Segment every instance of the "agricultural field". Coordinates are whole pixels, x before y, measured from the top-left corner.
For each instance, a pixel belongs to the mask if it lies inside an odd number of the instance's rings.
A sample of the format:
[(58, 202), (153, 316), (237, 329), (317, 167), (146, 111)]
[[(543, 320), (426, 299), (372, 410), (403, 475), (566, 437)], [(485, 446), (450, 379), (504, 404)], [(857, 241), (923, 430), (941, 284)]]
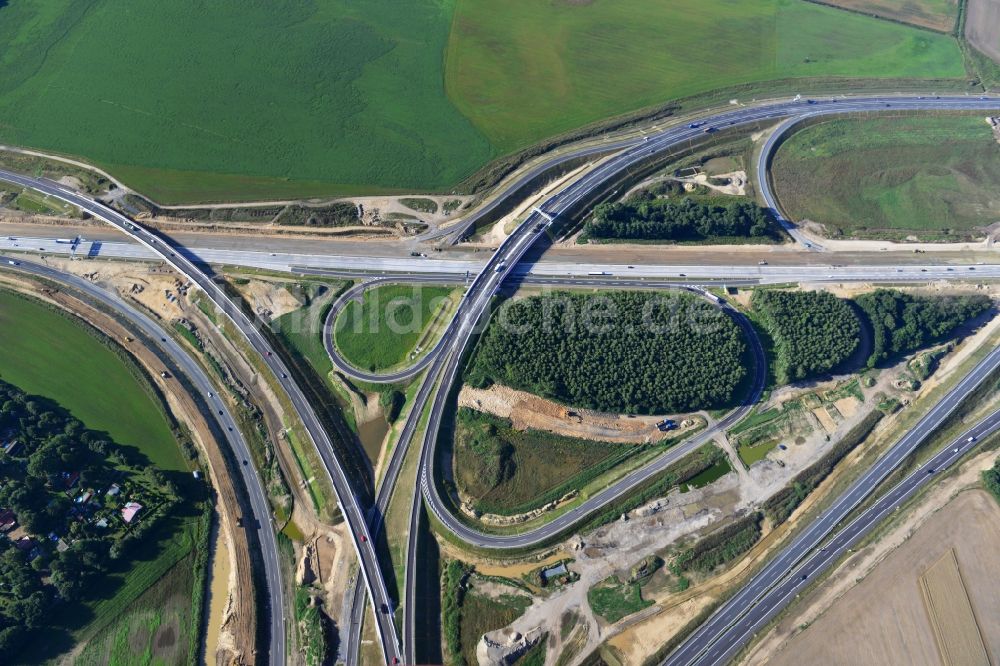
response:
[(208, 8), (191, 1), (132, 4), (123, 0), (27, 0), (0, 4), (0, 94), (0, 142), (85, 157), (162, 204), (448, 190), (494, 158), (588, 123), (722, 87), (791, 78), (849, 77), (887, 81), (905, 78), (960, 79), (965, 76), (962, 55), (954, 38), (799, 0), (705, 0), (558, 2), (463, 0), (370, 1), (214, 3)]
[(1000, 146), (989, 125), (979, 116), (939, 116), (883, 118), (862, 120), (836, 120), (808, 127), (792, 135), (777, 150), (771, 167), (775, 193), (786, 212), (793, 220), (809, 220), (824, 226), (827, 235), (834, 237), (946, 240), (958, 240), (983, 236), (980, 228), (994, 223), (1000, 216)]
[(87, 157), (161, 203), (314, 196), (448, 187), (493, 157), (493, 147), (449, 101), (444, 93), (443, 52), (448, 38), (454, 1), (416, 0), (402, 4), (388, 0), (313, 2), (216, 2), (208, 6), (189, 0), (167, 3), (114, 0), (33, 0), (0, 4), (0, 94), (0, 141)]
[(186, 470), (184, 459), (167, 421), (159, 406), (124, 362), (109, 348), (68, 316), (37, 302), (0, 290), (0, 337), (3, 341), (3, 352), (0, 356), (0, 378), (29, 393), (41, 395), (56, 401), (93, 430), (105, 431), (119, 444), (138, 448), (152, 463), (163, 470)]
[(958, 13), (959, 0), (824, 0), (828, 4), (866, 14), (873, 14), (893, 21), (897, 21), (946, 33), (955, 29)]
[[(804, 626), (776, 652), (768, 655), (768, 663), (778, 666), (807, 663), (904, 663), (919, 666), (929, 666), (944, 663), (994, 663), (1000, 656), (1000, 597), (992, 592), (1000, 548), (1000, 510), (992, 498), (983, 491), (961, 492), (943, 508), (931, 514), (904, 542), (841, 596), (813, 622)], [(951, 572), (952, 581), (935, 598), (939, 609), (929, 609), (919, 579), (933, 579), (950, 573), (936, 568), (943, 558), (954, 558), (959, 568)], [(945, 645), (940, 644), (934, 630), (934, 617), (943, 609), (946, 623)], [(948, 649), (954, 661), (945, 661), (942, 648)], [(967, 648), (959, 653), (950, 652), (957, 643)], [(981, 660), (984, 645), (989, 662)], [(847, 573), (853, 581), (859, 572)], [(974, 645), (973, 635), (981, 641)]]
[(1000, 0), (969, 0), (966, 9), (967, 15), (965, 21), (965, 36), (971, 45), (993, 60), (993, 72), (1000, 70)]
[(455, 298), (452, 287), (397, 285), (386, 285), (367, 290), (364, 294), (361, 303), (352, 302), (339, 315), (335, 323), (334, 342), (344, 358), (358, 367), (372, 371), (388, 369), (405, 362), (419, 344), (425, 350), (437, 340), (428, 328), (431, 323), (441, 323)]
[(117, 664), (121, 666), (179, 665), (187, 662), (191, 640), (199, 639), (191, 622), (191, 601), (194, 584), (193, 557), (188, 556), (176, 564), (137, 599), (126, 607), (122, 614), (88, 641), (74, 663), (83, 666), (99, 666), (105, 664)]
[(727, 86), (778, 79), (809, 77), (844, 77), (878, 79), (964, 77), (965, 71), (957, 42), (951, 37), (807, 2), (788, 0), (747, 0), (737, 3), (720, 0), (687, 1), (599, 0), (592, 2), (561, 2), (458, 0), (447, 52), (446, 89), (456, 106), (496, 145), (505, 152), (567, 130), (625, 112)]

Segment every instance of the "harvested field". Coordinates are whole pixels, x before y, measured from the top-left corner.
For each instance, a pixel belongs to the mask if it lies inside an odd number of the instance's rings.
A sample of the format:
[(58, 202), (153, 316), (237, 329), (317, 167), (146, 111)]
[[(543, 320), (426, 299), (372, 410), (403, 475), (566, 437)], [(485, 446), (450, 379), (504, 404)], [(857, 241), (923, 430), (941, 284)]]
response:
[(871, 14), (894, 21), (905, 23), (941, 32), (951, 32), (955, 27), (958, 10), (958, 0), (824, 0), (819, 4), (827, 4), (862, 13)]
[(976, 490), (962, 493), (923, 523), (906, 542), (886, 557), (866, 578), (845, 593), (814, 622), (768, 656), (768, 663), (777, 666), (811, 663), (834, 663), (936, 665), (942, 662), (934, 636), (932, 621), (925, 608), (919, 576), (953, 551), (968, 593), (968, 599), (979, 625), (986, 653), (993, 664), (1000, 660), (1000, 595), (995, 595), (995, 573), (1000, 563), (1000, 506), (985, 492)]
[(966, 7), (967, 14), (965, 24), (965, 37), (973, 46), (1000, 64), (1000, 0), (969, 0)]
[(954, 549), (947, 552), (920, 577), (920, 588), (942, 659), (947, 666), (979, 664), (988, 666), (989, 662), (971, 603), (959, 568)]

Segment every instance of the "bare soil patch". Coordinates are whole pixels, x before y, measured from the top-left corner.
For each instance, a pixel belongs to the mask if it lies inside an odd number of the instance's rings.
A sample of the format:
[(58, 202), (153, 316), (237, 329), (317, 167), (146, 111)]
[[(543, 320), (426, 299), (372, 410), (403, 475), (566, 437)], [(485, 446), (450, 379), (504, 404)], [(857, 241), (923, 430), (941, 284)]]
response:
[[(860, 580), (825, 610), (806, 607), (780, 623), (775, 633), (749, 658), (749, 663), (789, 664), (816, 663), (901, 663), (930, 666), (941, 663), (932, 624), (924, 605), (918, 576), (953, 550), (967, 589), (970, 606), (978, 619), (986, 651), (993, 664), (1000, 658), (1000, 597), (994, 593), (993, 583), (1000, 560), (1000, 507), (986, 492), (975, 490), (962, 493), (937, 512), (927, 517), (936, 505), (919, 510), (915, 520), (893, 532), (884, 540), (859, 552), (836, 573), (827, 590), (821, 588), (808, 605), (818, 604), (826, 591), (835, 595), (838, 588)], [(986, 461), (966, 466), (965, 483), (973, 482)], [(776, 650), (778, 635), (794, 635)], [(878, 552), (902, 544), (887, 556)], [(954, 493), (954, 483), (944, 489)], [(823, 615), (808, 624), (819, 611)], [(806, 630), (794, 629), (808, 623)]]
[(957, 0), (947, 0), (947, 2), (940, 2), (933, 0), (908, 0), (904, 2), (897, 0), (813, 0), (823, 4), (827, 4), (846, 9), (922, 27), (941, 32), (949, 32), (954, 28), (957, 17)]
[(463, 385), (458, 398), (459, 406), (486, 412), (502, 418), (510, 419), (514, 428), (520, 430), (533, 429), (542, 430), (565, 436), (601, 441), (642, 443), (653, 442), (698, 426), (704, 421), (700, 418), (681, 415), (673, 415), (681, 425), (679, 429), (671, 432), (661, 432), (656, 427), (662, 416), (628, 416), (581, 409), (573, 409), (530, 393), (495, 384), (487, 389), (478, 389)]
[(1000, 63), (1000, 0), (969, 0), (966, 7), (965, 38), (978, 50)]

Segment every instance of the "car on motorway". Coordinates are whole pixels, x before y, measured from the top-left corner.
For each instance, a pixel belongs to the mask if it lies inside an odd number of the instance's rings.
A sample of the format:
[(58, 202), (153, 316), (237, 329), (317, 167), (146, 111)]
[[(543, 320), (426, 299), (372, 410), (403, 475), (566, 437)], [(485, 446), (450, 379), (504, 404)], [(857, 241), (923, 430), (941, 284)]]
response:
[(971, 443), (976, 441), (976, 436), (969, 436), (967, 440), (968, 443)]
[(365, 535), (361, 534), (360, 536), (359, 534), (359, 538), (362, 544), (367, 542), (367, 539)]

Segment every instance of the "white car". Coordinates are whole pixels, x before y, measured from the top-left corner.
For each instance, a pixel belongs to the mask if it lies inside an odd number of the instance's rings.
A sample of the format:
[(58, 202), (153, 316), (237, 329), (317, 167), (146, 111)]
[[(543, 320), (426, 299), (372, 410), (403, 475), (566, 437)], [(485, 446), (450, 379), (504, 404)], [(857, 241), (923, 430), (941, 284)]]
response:
[(969, 436), (967, 440), (968, 443), (971, 443), (977, 440), (975, 436)]

